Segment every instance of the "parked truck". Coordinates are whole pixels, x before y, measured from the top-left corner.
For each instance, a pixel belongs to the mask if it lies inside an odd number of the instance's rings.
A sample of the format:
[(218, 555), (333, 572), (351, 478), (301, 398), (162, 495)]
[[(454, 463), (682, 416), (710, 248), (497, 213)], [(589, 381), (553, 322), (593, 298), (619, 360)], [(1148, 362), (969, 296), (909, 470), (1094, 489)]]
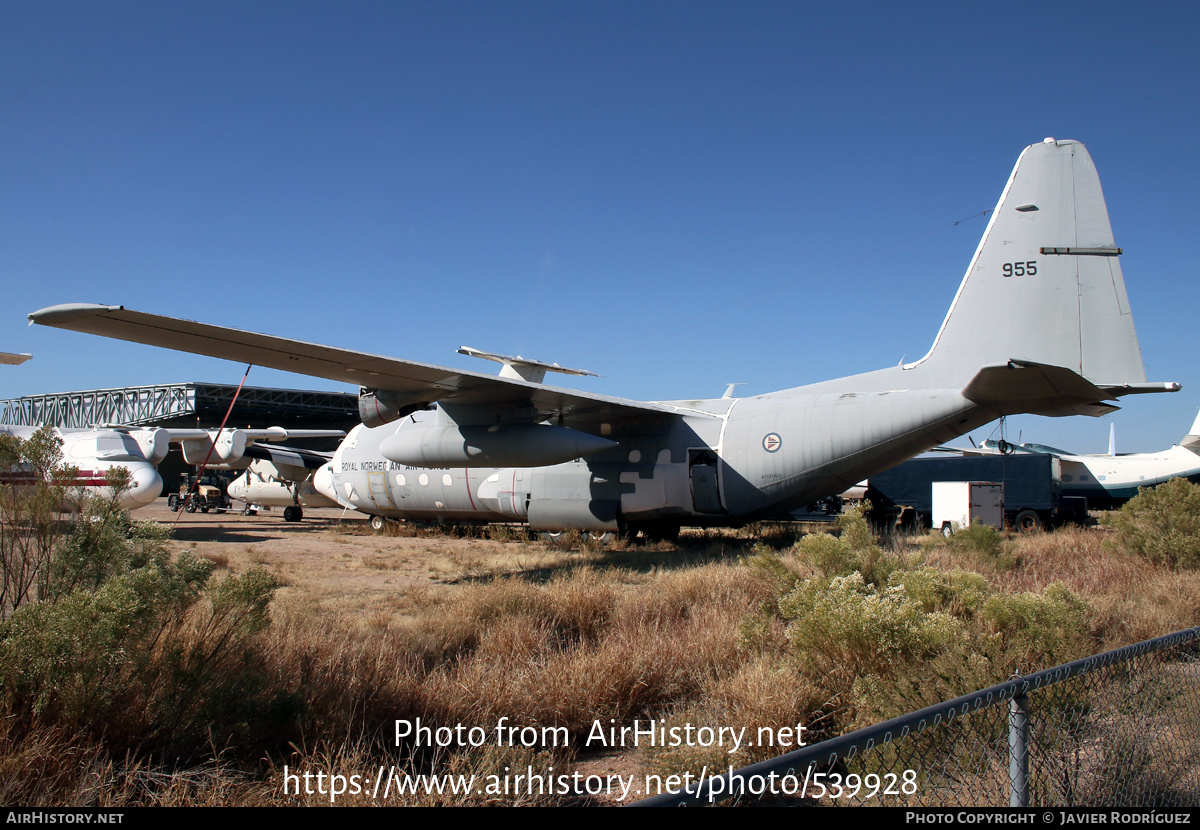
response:
[(1003, 485), (1003, 515), (1007, 526), (1026, 531), (1073, 522), (1085, 523), (1087, 515), (1086, 498), (1062, 496), (1060, 461), (1051, 455), (1015, 454), (1011, 455), (953, 456), (912, 459), (868, 480), (865, 496), (872, 504), (872, 519), (882, 527), (929, 528), (932, 524), (934, 482), (992, 482)]
[(232, 509), (232, 502), (227, 493), (229, 481), (226, 476), (209, 472), (197, 481), (196, 474), (182, 473), (178, 491), (168, 496), (168, 508), (174, 511), (185, 509), (189, 514), (198, 511), (220, 513), (227, 512)]

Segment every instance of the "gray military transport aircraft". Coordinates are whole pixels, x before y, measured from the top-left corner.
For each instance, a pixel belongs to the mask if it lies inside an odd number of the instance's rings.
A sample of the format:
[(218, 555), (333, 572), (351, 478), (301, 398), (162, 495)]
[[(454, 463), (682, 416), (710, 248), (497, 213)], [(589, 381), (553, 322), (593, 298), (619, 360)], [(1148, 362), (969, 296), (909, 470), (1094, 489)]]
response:
[(379, 526), (384, 518), (527, 523), (534, 529), (674, 535), (681, 526), (735, 526), (762, 519), (785, 519), (795, 510), (998, 418), (1014, 413), (1102, 415), (1117, 409), (1109, 402), (1125, 394), (1176, 391), (1178, 383), (1147, 383), (1100, 182), (1091, 158), (1082, 143), (1048, 138), (1021, 153), (931, 349), (919, 360), (868, 373), (746, 398), (643, 403), (545, 385), (544, 374), (561, 366), (485, 354), (505, 364), (497, 377), (126, 310), (123, 306), (67, 304), (30, 313), (31, 322), (359, 384), (362, 425), (355, 427), (313, 481), (319, 491), (343, 505), (367, 512)]

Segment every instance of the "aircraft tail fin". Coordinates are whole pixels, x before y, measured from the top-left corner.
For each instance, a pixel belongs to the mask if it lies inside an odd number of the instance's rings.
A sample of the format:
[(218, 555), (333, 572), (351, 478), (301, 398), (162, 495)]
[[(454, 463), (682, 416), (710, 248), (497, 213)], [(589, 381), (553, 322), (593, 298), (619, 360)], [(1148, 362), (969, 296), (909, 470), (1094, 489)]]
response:
[(1048, 139), (1023, 151), (1010, 177), (930, 352), (908, 368), (931, 372), (940, 385), (965, 385), (983, 367), (1022, 363), (1065, 368), (1103, 389), (1146, 382), (1140, 351), (1104, 198), (1093, 161), (1082, 143)]
[(1200, 412), (1198, 412), (1197, 417), (1188, 433), (1181, 442), (1180, 445), (1194, 452), (1200, 453)]

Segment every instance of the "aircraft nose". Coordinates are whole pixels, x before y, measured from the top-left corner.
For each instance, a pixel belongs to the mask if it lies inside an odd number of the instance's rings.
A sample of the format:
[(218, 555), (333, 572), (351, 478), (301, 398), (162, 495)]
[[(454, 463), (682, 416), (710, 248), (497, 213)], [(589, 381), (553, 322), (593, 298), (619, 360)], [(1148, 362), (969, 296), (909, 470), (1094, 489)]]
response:
[(130, 486), (121, 499), (121, 506), (130, 510), (139, 508), (150, 504), (161, 495), (163, 483), (161, 476), (152, 465), (129, 465), (130, 471)]
[(340, 503), (338, 498), (333, 480), (333, 468), (331, 463), (326, 463), (316, 470), (312, 478), (312, 485), (317, 492), (336, 503)]
[(247, 475), (243, 474), (228, 485), (227, 492), (230, 498), (240, 501), (246, 501), (246, 495), (248, 487)]

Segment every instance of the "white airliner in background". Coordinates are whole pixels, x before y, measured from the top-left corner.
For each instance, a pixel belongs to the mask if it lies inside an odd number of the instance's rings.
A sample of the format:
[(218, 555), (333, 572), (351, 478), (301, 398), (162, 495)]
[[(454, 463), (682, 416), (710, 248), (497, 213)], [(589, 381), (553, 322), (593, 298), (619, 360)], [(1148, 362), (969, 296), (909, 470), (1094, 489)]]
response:
[(227, 492), (229, 498), (246, 503), (248, 509), (264, 507), (284, 507), (283, 518), (291, 523), (303, 519), (303, 508), (340, 507), (338, 503), (317, 491), (313, 485), (312, 477), (313, 471), (328, 463), (333, 454), (279, 447), (263, 447), (264, 457), (255, 458), (243, 474), (228, 485)]
[[(94, 429), (55, 429), (55, 433), (62, 441), (63, 464), (75, 469), (75, 477), (68, 483), (81, 497), (90, 494), (111, 495), (105, 475), (115, 467), (122, 467), (130, 471), (129, 487), (121, 496), (120, 507), (134, 509), (148, 505), (162, 494), (162, 480), (155, 466), (167, 455), (169, 444), (162, 430), (145, 430), (98, 428)], [(30, 473), (19, 470), (0, 471), (0, 482), (19, 485), (29, 483)], [(38, 427), (0, 426), (0, 432), (25, 440), (29, 439)], [(61, 506), (64, 510), (73, 511), (78, 509), (80, 502), (72, 501)]]
[(1109, 452), (1104, 454), (1077, 455), (1061, 449), (1037, 443), (1013, 444), (1001, 441), (984, 441), (979, 449), (953, 449), (965, 455), (988, 453), (1038, 453), (1056, 456), (1061, 462), (1062, 491), (1064, 495), (1087, 497), (1089, 509), (1118, 507), (1136, 495), (1140, 487), (1152, 487), (1174, 478), (1186, 478), (1193, 482), (1200, 482), (1200, 412), (1197, 417), (1189, 431), (1179, 444), (1158, 452), (1117, 454), (1115, 450), (1115, 437), (1110, 429)]
[[(63, 464), (77, 471), (71, 485), (82, 494), (110, 495), (106, 474), (113, 467), (123, 467), (130, 472), (129, 488), (121, 495), (120, 506), (131, 510), (146, 506), (162, 495), (163, 482), (156, 467), (166, 456), (171, 443), (182, 443), (185, 461), (196, 466), (207, 461), (209, 469), (244, 469), (265, 449), (258, 446), (260, 442), (286, 441), (290, 438), (335, 437), (345, 435), (342, 431), (320, 430), (286, 430), (282, 428), (212, 430), (177, 428), (98, 427), (90, 429), (54, 429), (62, 443)], [(39, 428), (35, 427), (0, 425), (0, 433), (27, 440)], [(29, 474), (19, 471), (0, 472), (0, 483), (27, 484)], [(78, 503), (62, 505), (67, 510), (78, 509)]]

